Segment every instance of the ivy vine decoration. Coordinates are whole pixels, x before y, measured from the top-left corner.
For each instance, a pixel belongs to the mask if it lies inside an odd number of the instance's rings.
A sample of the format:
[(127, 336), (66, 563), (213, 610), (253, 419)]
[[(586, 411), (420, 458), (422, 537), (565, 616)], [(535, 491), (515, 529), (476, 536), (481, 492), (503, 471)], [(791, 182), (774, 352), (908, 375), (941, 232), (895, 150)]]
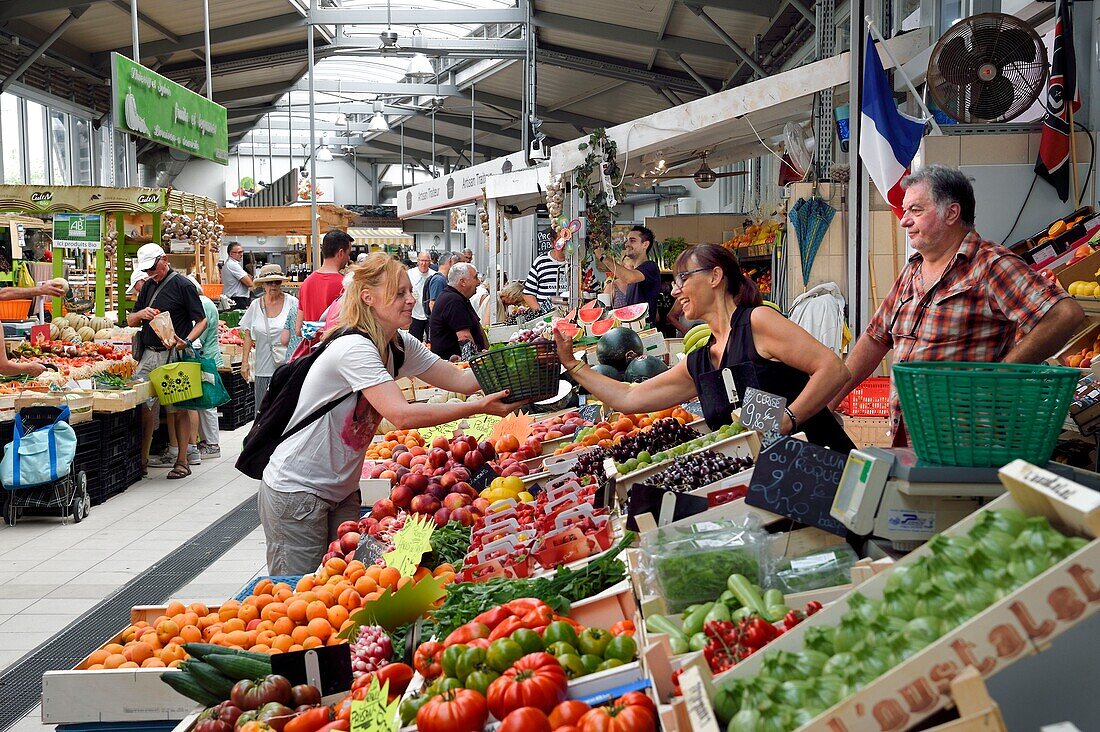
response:
[[(585, 199), (585, 213), (588, 224), (583, 266), (591, 261), (591, 251), (596, 248), (603, 248), (610, 251), (612, 246), (612, 228), (614, 221), (613, 209), (608, 204), (608, 193), (617, 201), (622, 199), (621, 183), (622, 174), (617, 163), (617, 144), (609, 138), (603, 128), (598, 128), (591, 133), (588, 143), (580, 143), (579, 150), (589, 150), (584, 160), (574, 171), (574, 177), (581, 197)], [(605, 190), (605, 181), (610, 183), (611, 190)]]

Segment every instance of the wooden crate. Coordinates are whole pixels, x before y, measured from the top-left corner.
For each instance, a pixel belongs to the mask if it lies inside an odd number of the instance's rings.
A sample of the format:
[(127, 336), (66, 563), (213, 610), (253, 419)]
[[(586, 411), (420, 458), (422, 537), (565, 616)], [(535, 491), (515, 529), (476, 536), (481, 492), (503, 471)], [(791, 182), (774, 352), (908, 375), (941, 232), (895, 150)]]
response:
[(845, 430), (854, 443), (860, 448), (870, 446), (891, 447), (890, 422), (889, 417), (866, 417), (862, 418), (843, 416)]
[[(1100, 495), (1090, 489), (1018, 459), (1001, 469), (1000, 475), (1009, 492), (942, 532), (949, 536), (969, 533), (984, 511), (1015, 509), (1029, 515), (1043, 515), (1065, 532), (1088, 538), (1090, 543), (954, 629), (802, 727), (798, 732), (864, 729), (866, 709), (888, 709), (900, 713), (894, 728), (911, 728), (947, 704), (947, 696), (935, 693), (936, 687), (960, 674), (968, 658), (979, 659), (983, 675), (987, 677), (1022, 658), (1048, 646), (1053, 639), (1100, 610), (1100, 596), (1093, 581), (1100, 569)], [(733, 678), (751, 678), (759, 672), (764, 659), (779, 650), (802, 651), (804, 636), (813, 627), (836, 626), (849, 608), (849, 597), (843, 597), (772, 642), (767, 651), (753, 655), (714, 679), (716, 687)], [(870, 599), (880, 599), (892, 571), (887, 570), (860, 584), (859, 591)], [(897, 566), (908, 565), (931, 551), (926, 544), (898, 561)], [(932, 692), (916, 706), (912, 694), (928, 688)]]
[(78, 424), (92, 420), (94, 399), (91, 393), (79, 392), (24, 392), (16, 397), (15, 404), (16, 410), (34, 406), (68, 406), (70, 410), (69, 424)]
[[(157, 668), (85, 670), (90, 665), (89, 656), (82, 660), (73, 670), (44, 672), (42, 680), (42, 722), (46, 724), (61, 724), (99, 722), (126, 722), (180, 720), (195, 712), (197, 704), (183, 696), (159, 679), (165, 669)], [(144, 620), (150, 623), (165, 612), (165, 606), (141, 606), (131, 609), (131, 624)], [(125, 627), (100, 646), (120, 641)]]
[[(708, 450), (735, 457), (750, 456), (756, 461), (760, 451), (760, 438), (759, 433), (752, 431), (746, 431), (697, 449), (687, 454), (693, 454)], [(617, 494), (622, 501), (626, 501), (626, 492), (631, 485), (641, 482), (671, 465), (672, 461), (668, 460), (661, 463), (651, 465), (628, 474), (615, 476)], [(709, 431), (704, 422), (699, 420), (689, 424), (702, 434)]]
[(92, 394), (93, 400), (93, 412), (101, 412), (114, 413), (127, 411), (136, 407), (143, 402), (145, 397), (136, 389), (123, 389), (119, 390), (93, 390)]

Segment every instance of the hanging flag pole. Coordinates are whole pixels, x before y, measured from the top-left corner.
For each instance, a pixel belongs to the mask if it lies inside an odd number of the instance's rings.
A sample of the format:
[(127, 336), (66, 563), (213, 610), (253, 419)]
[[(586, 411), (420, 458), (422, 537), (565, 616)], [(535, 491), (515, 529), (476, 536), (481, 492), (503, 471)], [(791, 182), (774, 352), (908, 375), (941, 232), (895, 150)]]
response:
[[(1074, 106), (1072, 98), (1067, 104), (1068, 114), (1068, 130), (1070, 146), (1070, 170), (1073, 188), (1073, 199), (1075, 207), (1080, 205), (1080, 197), (1078, 180), (1076, 143), (1074, 125)], [(1068, 41), (1072, 44), (1072, 38)]]
[(876, 42), (879, 43), (892, 63), (896, 72), (900, 75), (906, 86), (916, 102), (926, 116), (925, 121), (930, 123), (933, 133), (939, 135), (943, 134), (932, 113), (896, 58), (890, 50), (884, 38), (878, 30), (870, 16), (866, 15), (864, 19), (866, 25)]
[(1079, 198), (1079, 190), (1077, 178), (1075, 140), (1073, 126), (1073, 114), (1080, 106), (1080, 91), (1077, 84), (1076, 63), (1073, 40), (1071, 4), (1067, 0), (1058, 3), (1053, 48), (1044, 107), (1043, 127), (1035, 169), (1036, 173), (1055, 188), (1060, 200), (1065, 201), (1069, 200), (1071, 179), (1075, 207)]

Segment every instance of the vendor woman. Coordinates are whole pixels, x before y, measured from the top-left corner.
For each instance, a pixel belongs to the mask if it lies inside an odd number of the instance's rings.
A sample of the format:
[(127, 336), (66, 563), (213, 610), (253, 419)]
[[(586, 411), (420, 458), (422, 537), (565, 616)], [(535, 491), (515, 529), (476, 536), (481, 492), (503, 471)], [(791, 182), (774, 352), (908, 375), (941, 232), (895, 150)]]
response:
[(562, 363), (577, 382), (610, 408), (627, 413), (658, 411), (699, 397), (708, 424), (713, 430), (733, 421), (731, 413), (743, 399), (747, 386), (786, 398), (787, 406), (779, 427), (782, 434), (804, 432), (810, 442), (845, 452), (855, 448), (835, 416), (824, 407), (849, 378), (848, 370), (834, 353), (772, 308), (764, 307), (756, 285), (743, 274), (733, 253), (721, 246), (707, 244), (690, 247), (675, 262), (672, 294), (682, 306), (685, 318), (706, 321), (712, 332), (711, 340), (668, 371), (646, 381), (643, 389), (596, 373), (574, 357), (572, 342), (554, 333)]

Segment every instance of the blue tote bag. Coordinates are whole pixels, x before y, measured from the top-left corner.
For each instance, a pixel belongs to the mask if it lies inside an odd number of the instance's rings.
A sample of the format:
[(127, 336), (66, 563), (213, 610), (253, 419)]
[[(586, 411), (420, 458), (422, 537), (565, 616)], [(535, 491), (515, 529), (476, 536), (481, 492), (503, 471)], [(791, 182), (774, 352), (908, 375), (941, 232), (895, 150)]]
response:
[(68, 475), (76, 452), (77, 435), (68, 421), (70, 413), (69, 407), (60, 407), (60, 413), (54, 422), (25, 434), (22, 420), (17, 417), (14, 421), (14, 439), (5, 448), (4, 456), (0, 464), (0, 481), (9, 490), (32, 487), (52, 482)]

